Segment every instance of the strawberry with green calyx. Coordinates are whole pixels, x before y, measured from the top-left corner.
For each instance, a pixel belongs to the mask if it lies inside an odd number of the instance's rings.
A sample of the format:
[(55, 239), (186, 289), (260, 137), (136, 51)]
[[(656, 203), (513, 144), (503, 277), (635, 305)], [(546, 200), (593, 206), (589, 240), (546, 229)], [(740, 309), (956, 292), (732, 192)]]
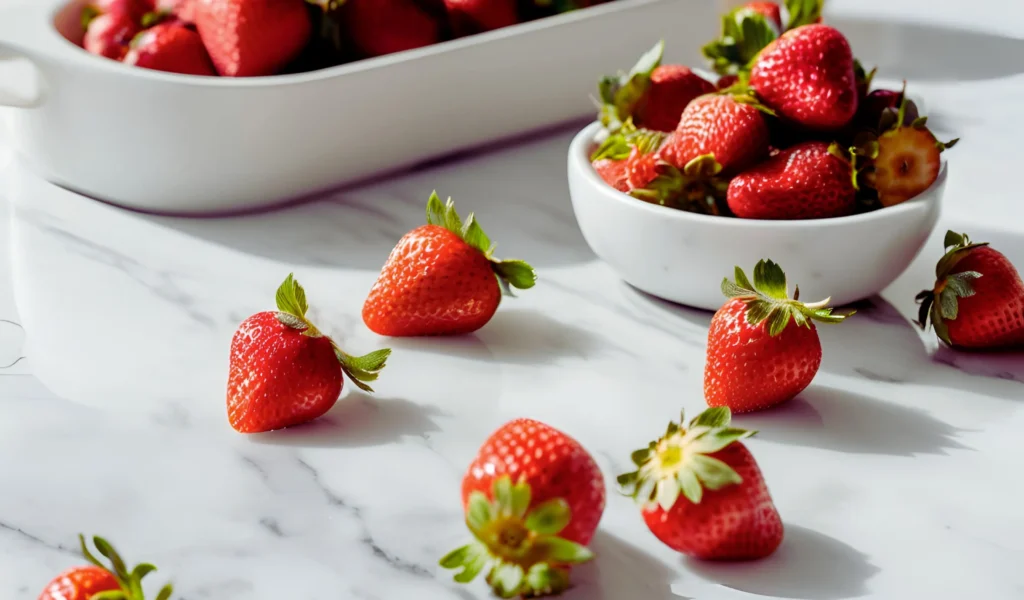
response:
[(434, 191), (427, 202), (427, 224), (408, 232), (394, 248), (365, 301), (362, 313), (364, 323), (376, 333), (390, 337), (468, 334), (484, 326), (495, 314), (503, 294), (513, 296), (512, 289), (529, 289), (535, 285), (536, 275), (532, 267), (522, 260), (495, 258), (493, 245), (472, 213), (463, 223), (450, 197), (445, 205)]
[(308, 307), (305, 290), (290, 274), (278, 289), (276, 295), (277, 311), (264, 311), (251, 316), (241, 324), (232, 338), (227, 391), (227, 408), (229, 423), (239, 433), (259, 433), (306, 423), (320, 417), (336, 404), (342, 390), (345, 376), (362, 391), (373, 392), (369, 384), (377, 379), (391, 353), (390, 349), (383, 349), (358, 357), (347, 354), (329, 337), (321, 332), (307, 317)]
[(633, 125), (631, 117), (625, 121), (617, 132), (606, 136), (599, 146), (592, 153), (590, 157), (591, 162), (606, 159), (620, 160), (628, 157), (632, 152), (634, 148), (639, 148), (641, 153), (646, 154), (658, 150), (666, 137), (663, 132), (637, 128)]
[(966, 349), (997, 349), (1024, 348), (1024, 283), (1016, 269), (1006, 256), (990, 247), (988, 243), (975, 243), (965, 234), (947, 231), (944, 241), (946, 252), (936, 265), (936, 282), (933, 289), (923, 291), (915, 298), (921, 304), (917, 324), (923, 329), (927, 329), (929, 322), (940, 339), (950, 347)]
[(689, 212), (712, 215), (729, 214), (724, 202), (729, 183), (727, 178), (721, 177), (722, 166), (717, 162), (711, 153), (694, 158), (681, 169), (662, 160), (654, 165), (653, 171), (656, 176), (645, 185), (628, 191), (630, 195), (643, 201)]
[(735, 281), (723, 279), (722, 292), (729, 300), (714, 314), (709, 331), (704, 379), (705, 398), (709, 406), (726, 406), (736, 413), (765, 409), (791, 399), (801, 392), (811, 383), (821, 364), (821, 345), (813, 322), (839, 323), (854, 313), (834, 314), (828, 299), (813, 303), (799, 302), (799, 287), (790, 299), (785, 274), (780, 266), (769, 260), (760, 260), (755, 267), (753, 285), (739, 266), (735, 267)]
[(613, 133), (619, 130), (627, 120), (631, 118), (636, 108), (650, 87), (652, 73), (661, 64), (664, 48), (664, 41), (659, 41), (656, 45), (644, 54), (640, 58), (628, 73), (605, 76), (599, 81), (599, 95), (598, 104), (600, 121), (607, 131)]
[(571, 509), (563, 498), (554, 498), (531, 508), (531, 486), (521, 479), (514, 484), (508, 475), (493, 480), (492, 501), (483, 492), (475, 491), (470, 495), (466, 513), (466, 524), (477, 540), (448, 554), (440, 560), (441, 567), (460, 570), (453, 578), (460, 583), (468, 583), (485, 569), (487, 582), (498, 596), (505, 598), (550, 595), (564, 591), (569, 585), (569, 566), (592, 560), (594, 554), (583, 545), (558, 536), (571, 521)]
[[(99, 553), (110, 561), (110, 566), (104, 564), (90, 551), (84, 537), (79, 535), (81, 553), (91, 565), (76, 567), (64, 572), (47, 585), (38, 600), (144, 600), (142, 581), (147, 575), (157, 570), (155, 566), (147, 563), (140, 564), (129, 570), (126, 563), (106, 540), (97, 536), (92, 539)], [(168, 600), (173, 592), (172, 584), (166, 584), (156, 596), (156, 600)]]
[(707, 409), (687, 424), (682, 414), (679, 423), (670, 423), (664, 436), (631, 455), (637, 470), (620, 475), (617, 479), (624, 492), (641, 504), (643, 517), (648, 527), (660, 541), (675, 550), (698, 559), (715, 560), (750, 560), (766, 557), (777, 549), (783, 539), (784, 528), (756, 461), (742, 442), (757, 432), (730, 427), (731, 413), (725, 406)]
[(743, 5), (724, 15), (722, 19), (722, 32), (720, 38), (706, 44), (702, 48), (702, 53), (710, 62), (712, 69), (721, 75), (736, 75), (748, 71), (751, 63), (761, 50), (777, 38), (780, 33), (779, 28), (760, 6)]

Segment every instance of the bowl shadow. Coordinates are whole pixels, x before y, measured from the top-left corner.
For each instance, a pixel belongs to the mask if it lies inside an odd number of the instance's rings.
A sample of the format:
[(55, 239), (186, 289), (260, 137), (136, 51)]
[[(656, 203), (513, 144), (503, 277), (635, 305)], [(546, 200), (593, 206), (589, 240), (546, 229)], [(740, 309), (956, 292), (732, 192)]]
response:
[(397, 398), (378, 398), (359, 391), (354, 391), (342, 399), (322, 417), (309, 423), (275, 431), (250, 435), (249, 439), (258, 444), (321, 448), (336, 448), (378, 446), (397, 442), (406, 437), (424, 437), (441, 429), (433, 419), (447, 415), (437, 407), (417, 404), (408, 400)]
[(867, 582), (881, 571), (869, 561), (867, 556), (843, 542), (807, 528), (787, 523), (783, 541), (775, 553), (761, 561), (738, 563), (712, 562), (684, 559), (684, 563), (689, 570), (726, 587), (751, 594), (770, 597), (805, 600), (837, 600), (864, 596), (868, 593)]
[(609, 532), (599, 530), (590, 546), (597, 558), (590, 562), (575, 568), (573, 575), (573, 587), (561, 596), (567, 600), (624, 600), (630, 598), (642, 598), (646, 600), (680, 600), (685, 597), (672, 593), (671, 584), (681, 576), (652, 555)]

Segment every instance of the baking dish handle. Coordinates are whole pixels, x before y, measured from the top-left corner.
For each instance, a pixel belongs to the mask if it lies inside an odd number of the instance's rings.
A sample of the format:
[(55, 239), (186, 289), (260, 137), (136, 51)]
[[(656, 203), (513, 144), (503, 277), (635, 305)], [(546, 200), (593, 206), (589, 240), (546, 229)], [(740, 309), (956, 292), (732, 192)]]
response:
[[(0, 106), (20, 108), (34, 108), (41, 104), (42, 97), (38, 89), (32, 93), (18, 92), (9, 81), (5, 81), (2, 70), (0, 70)], [(13, 46), (0, 41), (0, 67), (6, 62), (17, 60), (23, 60), (35, 67), (28, 55), (18, 50)]]

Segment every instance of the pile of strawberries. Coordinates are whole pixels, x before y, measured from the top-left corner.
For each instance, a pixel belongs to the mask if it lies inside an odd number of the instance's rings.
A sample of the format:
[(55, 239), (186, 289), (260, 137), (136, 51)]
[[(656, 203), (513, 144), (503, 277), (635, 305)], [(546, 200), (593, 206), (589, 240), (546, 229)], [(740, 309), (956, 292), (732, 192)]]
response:
[(611, 0), (95, 0), (83, 9), (82, 19), (86, 30), (83, 45), (86, 51), (137, 66), (182, 74), (237, 77), (265, 76), (314, 70), (372, 57), (409, 50), (590, 6)]
[(957, 141), (939, 142), (904, 90), (871, 89), (872, 76), (856, 59), (844, 35), (821, 21), (821, 0), (787, 0), (785, 27), (780, 6), (773, 2), (751, 2), (724, 15), (722, 36), (702, 49), (718, 76), (715, 84), (683, 65), (661, 65), (663, 42), (644, 55), (629, 72), (602, 78), (599, 87), (599, 117), (604, 128), (591, 157), (596, 172), (611, 186), (641, 200), (691, 212), (754, 219), (810, 219), (839, 217), (899, 204), (925, 191), (939, 176), (941, 153)]

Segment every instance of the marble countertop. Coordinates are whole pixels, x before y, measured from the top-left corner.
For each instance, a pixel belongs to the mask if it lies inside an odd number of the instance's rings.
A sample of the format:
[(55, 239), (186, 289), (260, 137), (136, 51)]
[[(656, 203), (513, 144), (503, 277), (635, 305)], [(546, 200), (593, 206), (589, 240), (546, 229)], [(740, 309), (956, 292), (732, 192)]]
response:
[[(482, 581), (460, 589), (435, 562), (467, 537), (458, 499), (462, 472), (483, 439), (508, 418), (530, 416), (572, 434), (595, 455), (611, 491), (632, 450), (658, 434), (680, 409), (699, 412), (708, 313), (670, 305), (631, 289), (591, 253), (573, 221), (563, 159), (573, 130), (569, 128), (274, 212), (229, 219), (185, 220), (135, 214), (81, 198), (37, 179), (0, 148), (0, 366), (0, 408), (0, 589), (15, 600), (32, 599), (54, 573), (76, 562), (76, 533), (107, 535), (130, 558), (160, 565), (154, 584), (171, 577), (181, 600), (470, 600), (490, 597)], [(579, 568), (567, 600), (664, 600), (982, 598), (996, 600), (1024, 597), (1023, 441), (1024, 357), (963, 355), (940, 348), (911, 324), (915, 292), (928, 285), (944, 231), (951, 226), (988, 240), (1024, 266), (1024, 215), (1014, 177), (1019, 140), (1024, 138), (1024, 41), (993, 36), (1024, 27), (1024, 10), (1012, 0), (931, 11), (918, 33), (954, 22), (991, 32), (942, 38), (966, 49), (985, 39), (1018, 52), (976, 78), (953, 62), (916, 62), (915, 81), (937, 128), (964, 138), (953, 152), (943, 218), (924, 255), (883, 295), (863, 304), (850, 323), (820, 329), (824, 353), (822, 368), (811, 388), (784, 407), (736, 419), (761, 433), (749, 442), (788, 529), (781, 550), (764, 562), (709, 565), (683, 559), (653, 539), (630, 500), (612, 493), (595, 543), (598, 560)], [(426, 196), (435, 189), (476, 213), (504, 254), (529, 259), (539, 271), (539, 285), (504, 303), (494, 320), (477, 334), (459, 339), (383, 340), (364, 328), (358, 310), (385, 256), (399, 236), (421, 222)], [(326, 417), (308, 426), (247, 438), (226, 423), (224, 404), (229, 339), (240, 320), (272, 305), (275, 287), (292, 270), (305, 286), (319, 322), (355, 353), (389, 344), (395, 351), (372, 396), (351, 390)], [(836, 2), (838, 9), (867, 14), (866, 2)]]

